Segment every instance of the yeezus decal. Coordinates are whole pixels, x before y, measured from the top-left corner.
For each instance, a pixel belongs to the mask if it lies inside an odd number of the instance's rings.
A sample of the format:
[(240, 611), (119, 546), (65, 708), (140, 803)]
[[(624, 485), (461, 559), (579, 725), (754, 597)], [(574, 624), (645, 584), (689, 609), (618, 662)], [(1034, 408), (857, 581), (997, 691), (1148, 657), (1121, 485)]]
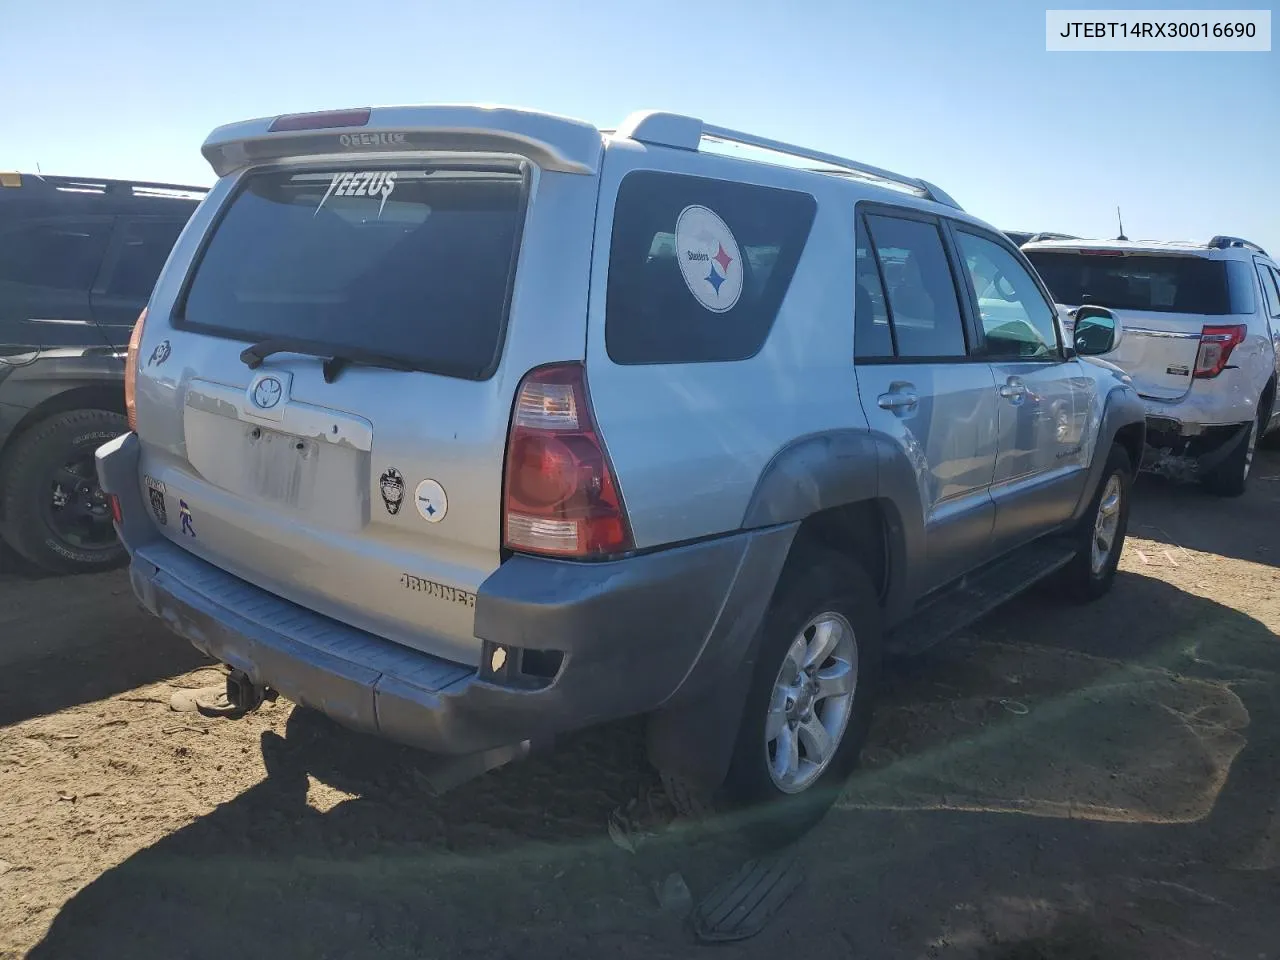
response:
[(347, 171), (333, 174), (328, 189), (317, 207), (314, 215), (318, 213), (331, 196), (346, 197), (361, 197), (382, 198), (377, 211), (380, 218), (386, 202), (394, 190), (397, 176), (396, 171)]

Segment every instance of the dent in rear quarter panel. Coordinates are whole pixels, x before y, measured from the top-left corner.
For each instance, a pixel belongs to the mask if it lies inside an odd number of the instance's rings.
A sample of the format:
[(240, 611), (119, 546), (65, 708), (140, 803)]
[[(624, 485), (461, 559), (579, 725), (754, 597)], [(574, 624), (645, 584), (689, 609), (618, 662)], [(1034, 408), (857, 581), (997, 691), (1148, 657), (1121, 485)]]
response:
[[(587, 364), (593, 407), (618, 478), (637, 546), (641, 549), (740, 529), (762, 472), (778, 452), (798, 436), (865, 425), (853, 373), (853, 202), (814, 176), (723, 157), (614, 142), (606, 150), (593, 256), (587, 342)], [(605, 311), (611, 237), (617, 191), (624, 174), (637, 169), (655, 169), (694, 176), (720, 178), (802, 191), (819, 197), (817, 213), (802, 256), (768, 338), (757, 355), (743, 361), (622, 366), (611, 361), (605, 345)], [(727, 322), (720, 315), (707, 312), (707, 323)]]

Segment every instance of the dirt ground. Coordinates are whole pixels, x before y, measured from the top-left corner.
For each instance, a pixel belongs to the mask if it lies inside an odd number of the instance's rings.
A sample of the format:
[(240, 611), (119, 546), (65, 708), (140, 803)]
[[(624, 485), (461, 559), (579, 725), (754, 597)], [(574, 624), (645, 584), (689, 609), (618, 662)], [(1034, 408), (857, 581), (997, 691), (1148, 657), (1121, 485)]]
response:
[[(345, 732), (281, 700), (238, 722), (170, 712), (170, 693), (218, 679), (196, 653), (136, 607), (124, 573), (34, 580), (11, 563), (0, 582), (0, 950), (2, 958), (371, 957), (580, 957), (654, 960), (706, 952), (654, 896), (653, 883), (678, 870), (698, 897), (738, 866), (742, 851), (677, 822), (631, 854), (609, 841), (610, 812), (631, 802), (653, 823), (667, 816), (634, 723), (593, 731), (437, 797), (427, 783), (425, 756)], [(1144, 478), (1114, 592), (1093, 607), (1072, 608), (1041, 587), (916, 661), (894, 664), (863, 764), (833, 811), (797, 848), (807, 873), (802, 887), (757, 938), (720, 950), (734, 956), (955, 957), (1015, 960), (1280, 956), (1280, 455), (1262, 457), (1250, 495), (1230, 502)]]

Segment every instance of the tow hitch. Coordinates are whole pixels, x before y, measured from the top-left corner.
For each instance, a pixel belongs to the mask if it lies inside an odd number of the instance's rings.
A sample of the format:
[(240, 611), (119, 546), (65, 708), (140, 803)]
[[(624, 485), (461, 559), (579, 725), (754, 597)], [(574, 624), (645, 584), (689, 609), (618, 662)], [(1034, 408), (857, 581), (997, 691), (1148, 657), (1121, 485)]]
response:
[(258, 709), (265, 701), (276, 701), (277, 691), (265, 686), (254, 684), (246, 674), (234, 668), (228, 668), (224, 684), (195, 689), (181, 690), (172, 695), (170, 707), (177, 712), (197, 712), (205, 716), (238, 719)]

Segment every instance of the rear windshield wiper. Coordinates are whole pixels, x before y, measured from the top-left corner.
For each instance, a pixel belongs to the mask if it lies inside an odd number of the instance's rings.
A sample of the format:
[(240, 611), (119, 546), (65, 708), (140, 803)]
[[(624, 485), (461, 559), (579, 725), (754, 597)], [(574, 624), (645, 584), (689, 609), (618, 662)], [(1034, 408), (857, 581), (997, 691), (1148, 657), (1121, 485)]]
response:
[(261, 341), (243, 350), (239, 358), (250, 370), (259, 368), (266, 358), (276, 353), (295, 353), (316, 357), (324, 360), (323, 371), (326, 383), (333, 383), (347, 366), (354, 364), (409, 372), (419, 369), (408, 361), (394, 356), (348, 347), (341, 348), (339, 353), (332, 346), (309, 340), (289, 338), (274, 338)]

